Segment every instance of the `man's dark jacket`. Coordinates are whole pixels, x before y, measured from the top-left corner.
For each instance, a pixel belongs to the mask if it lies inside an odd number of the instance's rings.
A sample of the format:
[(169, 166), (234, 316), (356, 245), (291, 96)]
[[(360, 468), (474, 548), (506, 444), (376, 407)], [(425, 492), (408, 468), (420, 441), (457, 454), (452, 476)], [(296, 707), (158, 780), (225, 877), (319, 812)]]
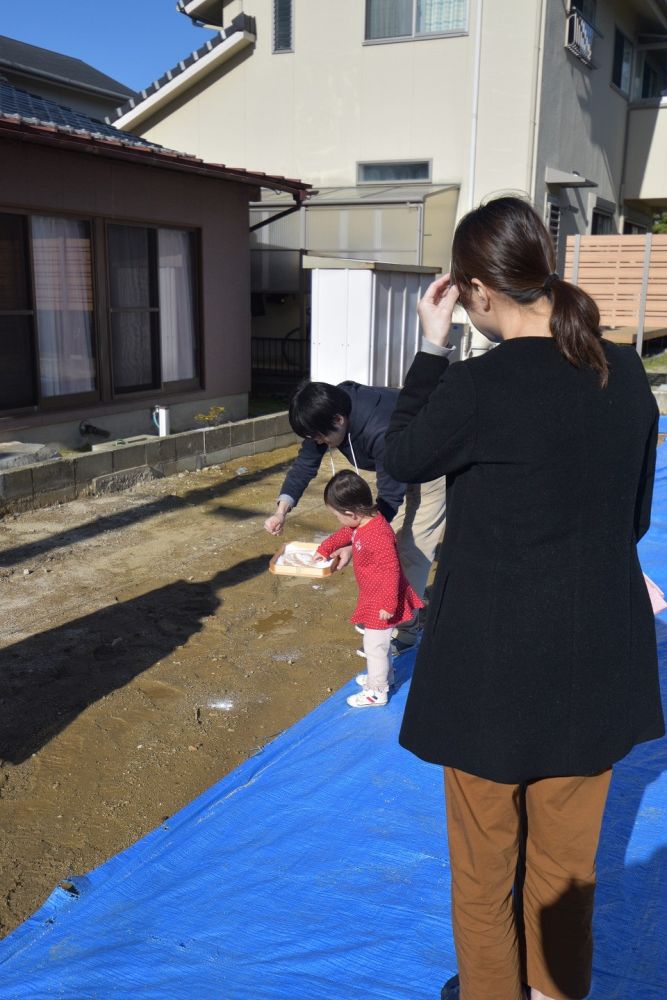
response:
[(526, 337), (506, 341), (486, 355), (456, 364), (419, 352), (410, 369), (387, 435), (386, 468), (409, 482), (424, 482), (446, 473), (448, 521), (427, 618), (402, 725), (400, 743), (424, 759), (504, 784), (555, 776), (594, 774), (611, 766), (637, 743), (663, 735), (654, 618), (637, 554), (637, 543), (649, 526), (659, 413), (637, 352), (602, 341), (609, 366), (609, 386), (601, 388), (598, 372), (566, 362), (552, 338)]
[[(350, 397), (351, 403), (347, 436), (338, 449), (353, 466), (355, 457), (359, 469), (376, 472), (378, 509), (390, 522), (404, 498), (406, 485), (394, 479), (384, 469), (384, 438), (400, 392), (396, 389), (368, 387), (351, 381), (344, 381), (338, 387)], [(317, 474), (328, 447), (306, 438), (303, 443), (298, 455), (283, 483), (279, 494), (289, 497), (295, 506), (310, 482)]]

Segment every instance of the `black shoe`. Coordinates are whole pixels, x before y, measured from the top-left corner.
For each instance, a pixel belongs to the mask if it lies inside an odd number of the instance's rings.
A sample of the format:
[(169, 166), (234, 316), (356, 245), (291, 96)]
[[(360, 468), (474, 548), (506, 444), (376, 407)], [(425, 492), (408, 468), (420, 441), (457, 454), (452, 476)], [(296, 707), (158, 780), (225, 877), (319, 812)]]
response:
[(456, 975), (446, 982), (442, 988), (441, 993), (441, 1000), (459, 1000), (460, 995), (459, 980), (459, 976)]

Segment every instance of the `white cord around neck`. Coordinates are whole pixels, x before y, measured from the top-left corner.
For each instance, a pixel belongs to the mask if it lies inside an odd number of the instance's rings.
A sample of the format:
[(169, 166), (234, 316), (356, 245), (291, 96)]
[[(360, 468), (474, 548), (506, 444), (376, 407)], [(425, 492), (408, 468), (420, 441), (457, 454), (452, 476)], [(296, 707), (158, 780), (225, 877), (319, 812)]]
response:
[(356, 458), (352, 442), (350, 433), (348, 431), (348, 440), (356, 473), (359, 474), (359, 469)]

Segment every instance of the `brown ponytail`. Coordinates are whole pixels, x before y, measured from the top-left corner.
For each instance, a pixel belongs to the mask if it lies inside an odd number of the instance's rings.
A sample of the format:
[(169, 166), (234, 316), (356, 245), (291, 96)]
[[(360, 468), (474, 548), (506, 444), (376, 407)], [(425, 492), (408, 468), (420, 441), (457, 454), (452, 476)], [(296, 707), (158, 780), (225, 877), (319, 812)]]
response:
[(464, 307), (471, 301), (473, 277), (521, 305), (528, 305), (547, 295), (553, 306), (550, 321), (551, 332), (563, 357), (576, 367), (587, 366), (599, 373), (602, 388), (608, 383), (608, 365), (601, 343), (599, 310), (592, 298), (581, 289), (563, 280), (554, 272), (555, 254), (551, 238), (541, 219), (529, 204), (516, 197), (502, 197), (491, 201), (467, 214), (458, 224), (453, 240), (451, 269), (452, 281), (459, 288), (459, 300)]

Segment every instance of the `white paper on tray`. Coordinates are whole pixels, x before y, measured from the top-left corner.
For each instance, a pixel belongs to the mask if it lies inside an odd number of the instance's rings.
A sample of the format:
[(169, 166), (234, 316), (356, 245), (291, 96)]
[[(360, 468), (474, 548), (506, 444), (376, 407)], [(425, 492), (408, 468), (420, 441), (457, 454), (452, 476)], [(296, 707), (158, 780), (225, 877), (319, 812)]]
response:
[(295, 543), (288, 543), (285, 548), (285, 551), (277, 558), (276, 565), (283, 566), (301, 567), (323, 569), (329, 568), (332, 564), (334, 560), (319, 560), (317, 556), (316, 551), (313, 547), (308, 548), (304, 548)]

